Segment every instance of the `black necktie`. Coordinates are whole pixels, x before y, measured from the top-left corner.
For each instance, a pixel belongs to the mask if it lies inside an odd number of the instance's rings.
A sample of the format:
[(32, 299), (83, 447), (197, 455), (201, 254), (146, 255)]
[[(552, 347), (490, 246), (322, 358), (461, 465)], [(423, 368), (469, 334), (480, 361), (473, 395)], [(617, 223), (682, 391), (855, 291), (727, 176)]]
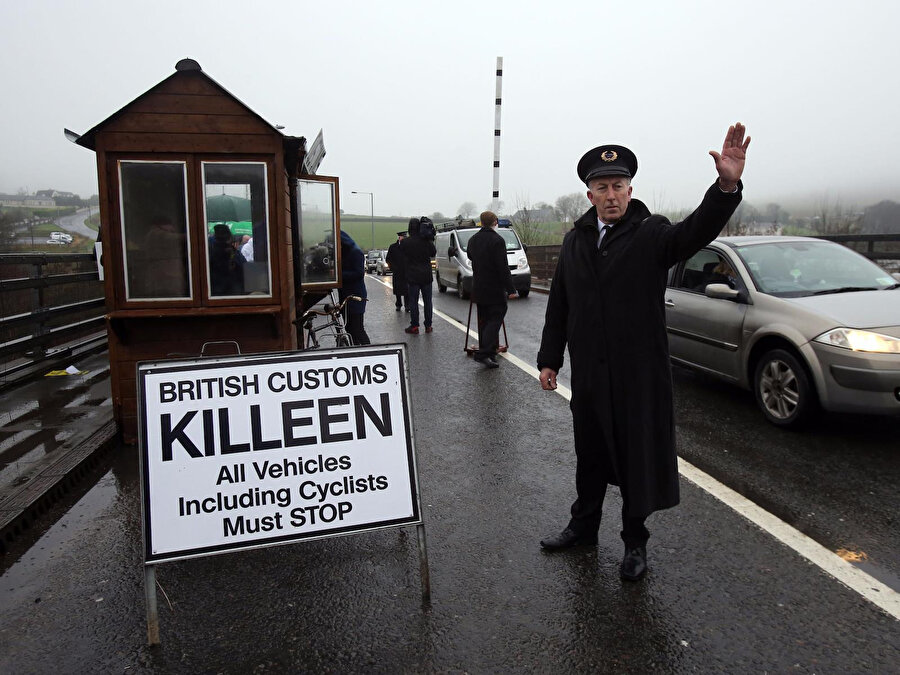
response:
[(599, 232), (598, 243), (598, 250), (601, 245), (604, 238), (608, 232), (612, 227), (608, 225), (604, 225), (604, 226), (600, 228)]

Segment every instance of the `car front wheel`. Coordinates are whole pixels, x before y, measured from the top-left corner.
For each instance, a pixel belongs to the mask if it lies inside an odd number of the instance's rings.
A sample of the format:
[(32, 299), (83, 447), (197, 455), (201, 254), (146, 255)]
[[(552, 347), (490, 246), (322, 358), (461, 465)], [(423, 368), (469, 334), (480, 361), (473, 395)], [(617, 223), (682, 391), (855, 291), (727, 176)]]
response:
[(783, 427), (797, 427), (806, 422), (815, 408), (815, 395), (805, 369), (800, 361), (791, 353), (782, 349), (773, 349), (763, 355), (757, 364), (754, 376), (754, 390), (756, 401), (767, 420), (775, 425)]
[(448, 287), (443, 283), (439, 273), (436, 269), (435, 275), (437, 286), (440, 293), (446, 293)]

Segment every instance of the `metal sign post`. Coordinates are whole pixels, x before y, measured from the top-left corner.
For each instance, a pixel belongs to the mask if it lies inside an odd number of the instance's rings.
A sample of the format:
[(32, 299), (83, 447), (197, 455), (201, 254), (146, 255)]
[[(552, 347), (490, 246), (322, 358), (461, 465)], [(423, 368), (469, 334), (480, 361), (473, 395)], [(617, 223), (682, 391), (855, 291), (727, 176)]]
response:
[[(469, 342), (472, 313), (472, 309), (474, 302), (470, 299), (466, 329), (465, 333), (466, 337), (465, 338), (464, 350), (469, 357), (474, 354), (479, 348), (478, 344), (474, 343), (470, 345)], [(504, 320), (501, 324), (503, 335), (503, 344), (499, 345), (497, 351), (501, 353), (508, 351), (508, 337)]]

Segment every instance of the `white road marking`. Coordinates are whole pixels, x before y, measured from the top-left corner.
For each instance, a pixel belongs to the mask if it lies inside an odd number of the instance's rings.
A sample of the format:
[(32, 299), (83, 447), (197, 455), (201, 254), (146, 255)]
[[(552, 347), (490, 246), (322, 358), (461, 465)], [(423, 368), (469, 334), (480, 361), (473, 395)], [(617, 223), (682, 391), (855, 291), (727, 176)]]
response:
[[(679, 457), (678, 462), (681, 475), (787, 546), (801, 556), (896, 619), (900, 620), (900, 593), (854, 566), (820, 544), (686, 461)], [(539, 371), (508, 351), (500, 355), (538, 381)], [(466, 326), (435, 308), (434, 314), (465, 333)], [(559, 384), (555, 392), (567, 401), (571, 401), (571, 390)], [(477, 340), (477, 331), (469, 329), (469, 334)], [(374, 279), (386, 286), (391, 287), (379, 279)]]

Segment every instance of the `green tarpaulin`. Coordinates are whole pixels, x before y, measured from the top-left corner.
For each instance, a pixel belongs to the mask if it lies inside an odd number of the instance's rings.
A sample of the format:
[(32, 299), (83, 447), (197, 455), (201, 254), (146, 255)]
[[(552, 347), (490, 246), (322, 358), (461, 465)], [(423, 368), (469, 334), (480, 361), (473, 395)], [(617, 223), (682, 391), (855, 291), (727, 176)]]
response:
[(207, 218), (208, 222), (227, 222), (248, 221), (252, 220), (251, 200), (229, 195), (216, 195), (207, 197), (206, 206)]
[(208, 233), (213, 235), (215, 225), (223, 223), (227, 224), (233, 235), (237, 236), (248, 235), (253, 236), (252, 225), (250, 220), (242, 221), (235, 221), (222, 220), (208, 223)]

